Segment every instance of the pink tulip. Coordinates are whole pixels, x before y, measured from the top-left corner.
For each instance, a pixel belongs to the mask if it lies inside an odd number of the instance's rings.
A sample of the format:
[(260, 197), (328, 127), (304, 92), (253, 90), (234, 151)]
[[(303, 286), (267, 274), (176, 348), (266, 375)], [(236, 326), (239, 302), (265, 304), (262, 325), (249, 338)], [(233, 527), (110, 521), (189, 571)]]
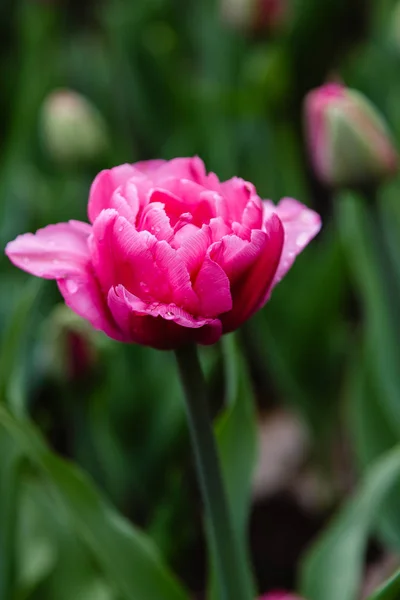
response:
[(320, 230), (320, 217), (294, 199), (284, 198), (276, 208), (270, 201), (261, 202), (253, 185), (237, 177), (221, 183), (214, 173), (207, 174), (202, 161), (196, 157), (168, 161), (156, 160), (121, 166), (100, 172), (91, 188), (88, 209), (90, 224), (74, 221), (47, 226), (34, 234), (29, 233), (18, 237), (7, 245), (6, 254), (15, 265), (36, 276), (56, 280), (67, 306), (111, 337), (124, 342), (133, 342), (161, 349), (170, 349), (189, 342), (212, 344), (224, 333), (234, 330), (265, 304), (273, 288), (287, 272), (297, 255)]
[(306, 134), (312, 162), (316, 173), (323, 182), (333, 186), (350, 185), (378, 181), (397, 172), (398, 164), (398, 157), (385, 122), (367, 98), (358, 92), (336, 83), (330, 83), (312, 91), (305, 97), (304, 110)]

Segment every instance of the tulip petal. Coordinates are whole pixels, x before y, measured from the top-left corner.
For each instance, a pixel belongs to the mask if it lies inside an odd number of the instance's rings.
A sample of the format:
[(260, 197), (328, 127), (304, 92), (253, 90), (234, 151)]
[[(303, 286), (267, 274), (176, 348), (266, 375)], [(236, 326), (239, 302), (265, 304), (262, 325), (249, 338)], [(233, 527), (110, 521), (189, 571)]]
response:
[(216, 198), (218, 194), (206, 190), (198, 184), (188, 179), (168, 179), (159, 184), (161, 187), (156, 187), (151, 195), (151, 202), (160, 202), (164, 204), (166, 213), (170, 219), (171, 224), (173, 227), (183, 213), (191, 212), (192, 217), (192, 222), (200, 227), (203, 223), (208, 223), (210, 219), (216, 216)]
[(182, 259), (188, 270), (193, 280), (198, 272), (205, 257), (211, 241), (211, 231), (209, 225), (203, 225), (198, 231), (184, 240), (177, 251), (178, 256)]
[(195, 310), (198, 304), (198, 299), (192, 288), (189, 273), (184, 262), (165, 240), (159, 241), (153, 235), (146, 231), (138, 232), (125, 218), (121, 217), (114, 210), (104, 210), (96, 220), (93, 227), (93, 241), (91, 245), (93, 265), (105, 294), (112, 287), (122, 283), (131, 293), (147, 302), (156, 301), (167, 304), (173, 302), (188, 309)]
[(209, 224), (212, 238), (212, 242), (217, 242), (227, 235), (232, 233), (231, 228), (224, 221), (220, 216), (215, 218), (211, 219)]
[(285, 238), (281, 260), (273, 281), (272, 288), (283, 278), (292, 265), (296, 257), (309, 243), (317, 234), (321, 227), (321, 220), (318, 214), (296, 200), (289, 198), (283, 198), (277, 206), (268, 201), (264, 202), (264, 217), (268, 216), (272, 213), (276, 213), (282, 222), (285, 233)]
[[(193, 291), (189, 272), (183, 260), (173, 248), (165, 241), (160, 241), (155, 244), (152, 249), (154, 263), (160, 271), (168, 280), (170, 291), (170, 297), (175, 304), (187, 310), (197, 313), (198, 309), (198, 298), (194, 290)], [(155, 297), (159, 300), (159, 295)]]
[(235, 221), (241, 223), (245, 209), (252, 197), (257, 197), (256, 195), (254, 186), (250, 183), (238, 177), (234, 177), (220, 184), (220, 193), (223, 197), (224, 201), (220, 208), (218, 215), (220, 215), (226, 220), (231, 222)]
[(119, 215), (123, 216), (133, 224), (135, 224), (142, 205), (146, 202), (141, 200), (142, 195), (138, 188), (142, 185), (141, 181), (131, 179), (131, 180), (120, 186), (114, 191), (109, 201), (109, 206), (106, 208), (115, 209)]
[(263, 247), (257, 259), (249, 269), (244, 272), (231, 288), (231, 292), (233, 300), (233, 309), (221, 318), (223, 324), (224, 334), (237, 328), (257, 310), (261, 308), (266, 298), (280, 261), (284, 239), (284, 229), (278, 215), (272, 214), (265, 225), (266, 232), (256, 230), (252, 232), (252, 240), (255, 244), (257, 238), (263, 239)]
[(152, 174), (158, 171), (162, 166), (166, 164), (167, 161), (163, 159), (153, 159), (149, 160), (139, 161), (134, 163), (134, 167), (143, 174), (151, 177)]
[(176, 224), (174, 228), (174, 237), (171, 242), (171, 246), (176, 249), (178, 249), (183, 246), (190, 245), (192, 238), (198, 234), (199, 228), (191, 223), (186, 221), (184, 215)]
[(89, 321), (94, 328), (102, 331), (112, 338), (119, 341), (124, 341), (124, 337), (122, 333), (118, 328), (113, 319), (97, 280), (90, 268), (78, 275), (67, 279), (61, 279), (57, 281), (59, 289), (68, 307), (81, 317)]
[(265, 237), (264, 232), (258, 231), (251, 234), (250, 241), (245, 240), (233, 234), (225, 236), (220, 241), (213, 244), (210, 249), (210, 255), (213, 260), (219, 264), (227, 275), (233, 285), (242, 275), (255, 261), (262, 251), (265, 244)]
[(263, 220), (263, 205), (261, 200), (257, 195), (253, 195), (247, 204), (243, 212), (242, 219), (241, 221), (243, 226), (252, 229), (261, 229)]
[(128, 164), (124, 164), (108, 170), (103, 170), (98, 174), (93, 182), (90, 190), (88, 208), (88, 214), (90, 222), (93, 223), (103, 209), (112, 208), (111, 199), (116, 189), (120, 186), (124, 185), (129, 179), (138, 175), (138, 170), (133, 166)]
[(230, 291), (230, 283), (228, 278), (223, 269), (209, 257), (206, 257), (196, 278), (193, 288), (198, 297), (200, 302), (200, 306), (199, 310), (200, 314), (206, 317), (215, 317), (224, 313), (232, 309), (232, 299)]
[[(157, 184), (167, 179), (188, 180), (203, 185), (206, 179), (206, 170), (203, 162), (199, 157), (195, 156), (196, 157), (182, 158), (176, 158), (159, 164), (156, 169), (152, 169), (148, 174), (153, 180)], [(150, 162), (159, 162), (157, 161), (147, 161)]]
[(171, 242), (174, 236), (174, 231), (171, 226), (170, 221), (164, 210), (164, 205), (159, 202), (150, 202), (143, 210), (138, 227), (138, 231), (144, 231), (146, 230), (153, 234), (158, 240), (164, 240), (168, 242)]
[(222, 332), (222, 326), (219, 319), (196, 318), (174, 304), (146, 303), (132, 294), (120, 284), (110, 290), (108, 297), (108, 304), (114, 318), (122, 330), (127, 332), (132, 342), (151, 346), (158, 349), (171, 349), (191, 341), (203, 344), (212, 344), (218, 340)]
[(85, 223), (77, 221), (70, 221), (66, 223), (51, 225), (39, 230), (34, 234), (30, 233), (18, 236), (14, 241), (8, 243), (5, 250), (6, 254), (14, 265), (38, 277), (49, 279), (57, 279), (81, 273), (90, 259), (88, 244), (88, 238), (91, 232), (91, 226)]

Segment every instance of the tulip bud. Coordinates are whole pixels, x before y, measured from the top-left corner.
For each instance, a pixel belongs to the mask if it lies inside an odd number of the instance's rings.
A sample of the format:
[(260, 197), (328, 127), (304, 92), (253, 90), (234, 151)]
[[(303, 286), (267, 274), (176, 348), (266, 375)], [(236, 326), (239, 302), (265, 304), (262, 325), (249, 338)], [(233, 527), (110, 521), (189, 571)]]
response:
[(107, 137), (105, 121), (96, 107), (83, 96), (71, 90), (57, 90), (50, 94), (43, 104), (41, 118), (41, 134), (46, 151), (57, 162), (64, 164), (75, 164), (81, 162), (89, 162), (100, 157), (107, 147)]
[(46, 370), (58, 379), (69, 382), (81, 380), (90, 374), (96, 362), (97, 354), (97, 348), (95, 334), (85, 321), (76, 315), (63, 304), (55, 308), (45, 325), (44, 331), (42, 359)]
[(287, 14), (288, 4), (288, 0), (222, 0), (222, 15), (224, 20), (233, 27), (244, 30), (261, 31), (274, 31), (280, 28), (284, 21)]
[(398, 167), (398, 156), (385, 123), (371, 103), (360, 93), (333, 82), (310, 92), (305, 99), (304, 110), (306, 135), (313, 166), (318, 177), (327, 184), (334, 186), (342, 186), (375, 183), (395, 173)]

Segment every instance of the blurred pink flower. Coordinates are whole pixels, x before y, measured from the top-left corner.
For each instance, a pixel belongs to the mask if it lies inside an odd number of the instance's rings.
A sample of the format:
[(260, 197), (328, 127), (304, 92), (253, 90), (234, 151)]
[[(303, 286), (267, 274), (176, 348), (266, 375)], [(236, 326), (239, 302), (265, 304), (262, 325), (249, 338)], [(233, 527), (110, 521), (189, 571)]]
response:
[(289, 0), (221, 0), (221, 9), (224, 20), (231, 25), (240, 29), (256, 31), (264, 31), (262, 30), (273, 31), (278, 30), (286, 22), (289, 11)]
[(311, 91), (305, 98), (304, 111), (306, 134), (312, 162), (317, 175), (325, 183), (336, 186), (362, 183), (378, 180), (395, 173), (398, 167), (398, 157), (385, 123), (370, 102), (360, 93), (336, 83), (330, 83)]
[(15, 265), (36, 276), (56, 280), (67, 305), (79, 315), (114, 339), (146, 345), (161, 349), (170, 349), (191, 341), (211, 345), (224, 333), (234, 330), (265, 304), (273, 288), (289, 269), (297, 255), (320, 230), (320, 217), (294, 199), (285, 198), (276, 208), (271, 201), (261, 202), (253, 185), (237, 177), (221, 183), (214, 173), (207, 174), (203, 162), (196, 157), (167, 161), (157, 160), (123, 165), (101, 172), (94, 181), (90, 193), (88, 211), (90, 224), (75, 221), (50, 225), (34, 234), (21, 235), (6, 246), (6, 254)]
[(289, 11), (288, 0), (258, 0), (258, 2), (254, 25), (256, 29), (269, 29), (273, 30), (278, 29), (285, 20)]

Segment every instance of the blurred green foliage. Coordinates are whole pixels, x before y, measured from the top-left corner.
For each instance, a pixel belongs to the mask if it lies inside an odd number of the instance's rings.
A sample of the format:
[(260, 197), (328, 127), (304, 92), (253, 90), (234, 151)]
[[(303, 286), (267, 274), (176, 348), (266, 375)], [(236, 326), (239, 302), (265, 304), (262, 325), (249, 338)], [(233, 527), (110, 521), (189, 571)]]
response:
[[(353, 194), (336, 194), (318, 184), (308, 162), (302, 129), (302, 102), (306, 92), (332, 75), (365, 93), (386, 116), (396, 140), (400, 143), (400, 22), (394, 18), (395, 0), (292, 0), (287, 20), (279, 31), (266, 33), (231, 28), (222, 18), (218, 0), (86, 0), (1, 0), (0, 9), (0, 240), (2, 247), (17, 235), (68, 218), (84, 220), (90, 182), (102, 167), (149, 158), (198, 155), (223, 179), (237, 174), (255, 183), (261, 197), (277, 200), (291, 195), (322, 213), (325, 227), (274, 292), (271, 302), (238, 334), (239, 352), (228, 343), (203, 351), (214, 414), (227, 404), (216, 423), (224, 472), (240, 537), (245, 537), (250, 499), (250, 475), (256, 452), (256, 412), (283, 405), (295, 411), (306, 423), (312, 439), (312, 461), (332, 486), (331, 506), (342, 501), (342, 489), (335, 479), (336, 453), (344, 438), (350, 448), (347, 469), (363, 471), (400, 441), (400, 371), (398, 310), (400, 295), (400, 179), (379, 189), (376, 222), (371, 224), (363, 200)], [(168, 564), (195, 592), (207, 588), (201, 515), (174, 358), (170, 353), (120, 345), (98, 333), (69, 329), (68, 318), (59, 320), (60, 298), (54, 283), (36, 285), (0, 256), (0, 396), (5, 405), (0, 414), (0, 600), (98, 600), (155, 599), (159, 597), (183, 600), (188, 595), (167, 569)], [(106, 150), (79, 163), (58, 161), (47, 148), (41, 117), (43, 104), (50, 93), (59, 88), (73, 89), (84, 95), (101, 112), (109, 139)], [(374, 525), (360, 517), (346, 538), (349, 544), (364, 540), (338, 570), (347, 570), (349, 586), (342, 594), (333, 588), (319, 593), (324, 568), (335, 568), (323, 559), (306, 559), (302, 580), (311, 600), (354, 600), (366, 539)], [(400, 525), (396, 509), (397, 496), (385, 500), (376, 529), (384, 546), (400, 550)], [(106, 502), (82, 474), (51, 451), (73, 461), (97, 483)], [(374, 513), (381, 499), (368, 501), (359, 501)], [(329, 534), (317, 548), (329, 553)], [(278, 583), (294, 583), (285, 572)], [(147, 539), (129, 521), (147, 532)]]

